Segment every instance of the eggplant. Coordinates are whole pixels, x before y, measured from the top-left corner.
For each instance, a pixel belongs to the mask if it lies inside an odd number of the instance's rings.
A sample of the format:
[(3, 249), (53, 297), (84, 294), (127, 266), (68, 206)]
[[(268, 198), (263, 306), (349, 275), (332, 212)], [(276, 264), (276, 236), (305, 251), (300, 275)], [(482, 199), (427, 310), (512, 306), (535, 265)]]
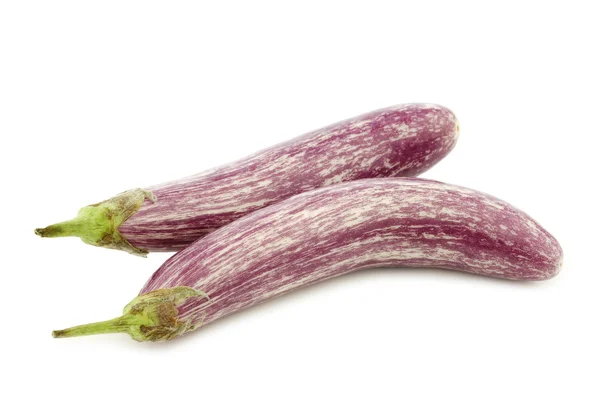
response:
[(44, 237), (78, 236), (86, 243), (97, 246), (122, 250), (142, 256), (150, 252), (180, 250), (201, 237), (249, 213), (297, 194), (317, 188), (359, 179), (383, 177), (409, 177), (419, 175), (443, 159), (454, 147), (459, 135), (458, 123), (454, 114), (444, 107), (428, 104), (406, 104), (379, 110), (331, 125), (264, 150), (239, 161), (187, 178), (143, 189), (130, 190), (108, 200), (82, 208), (75, 219), (34, 230), (37, 235)]
[(113, 320), (53, 332), (54, 337), (65, 337), (112, 332), (127, 332), (136, 340), (162, 341), (171, 339), (230, 314), (283, 294), (297, 288), (361, 269), (398, 266), (413, 267), (435, 267), (512, 280), (545, 280), (557, 275), (562, 264), (563, 252), (557, 240), (528, 215), (505, 202), (494, 197), (474, 190), (430, 180), (410, 178), (386, 178), (353, 181), (300, 194), (247, 215), (201, 238), (166, 261), (145, 284), (137, 297), (125, 308), (124, 315)]

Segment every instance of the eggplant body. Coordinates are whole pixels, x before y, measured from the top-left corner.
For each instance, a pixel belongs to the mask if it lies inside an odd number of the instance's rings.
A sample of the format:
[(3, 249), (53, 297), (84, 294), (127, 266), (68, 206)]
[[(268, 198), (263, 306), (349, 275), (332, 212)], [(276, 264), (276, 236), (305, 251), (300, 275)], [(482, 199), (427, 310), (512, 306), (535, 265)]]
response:
[(557, 274), (562, 263), (562, 250), (556, 239), (525, 213), (494, 197), (474, 190), (423, 179), (391, 178), (362, 180), (346, 183), (301, 194), (241, 218), (201, 239), (168, 260), (145, 285), (140, 294), (164, 288), (186, 286), (204, 291), (210, 298), (191, 298), (179, 307), (179, 319), (192, 321), (192, 326), (204, 318), (204, 324), (302, 286), (364, 268), (400, 266), (413, 267), (436, 267), (513, 280), (545, 280)]
[(98, 204), (83, 208), (75, 220), (35, 230), (41, 236), (80, 236), (84, 242), (98, 246), (125, 250), (135, 254), (143, 255), (150, 251), (175, 251), (183, 248), (199, 238), (249, 213), (302, 192), (343, 182), (367, 178), (415, 176), (429, 169), (447, 155), (455, 145), (459, 134), (457, 120), (453, 113), (444, 107), (428, 104), (406, 104), (379, 110), (331, 125), (262, 151), (236, 162), (187, 178), (144, 189), (135, 189)]

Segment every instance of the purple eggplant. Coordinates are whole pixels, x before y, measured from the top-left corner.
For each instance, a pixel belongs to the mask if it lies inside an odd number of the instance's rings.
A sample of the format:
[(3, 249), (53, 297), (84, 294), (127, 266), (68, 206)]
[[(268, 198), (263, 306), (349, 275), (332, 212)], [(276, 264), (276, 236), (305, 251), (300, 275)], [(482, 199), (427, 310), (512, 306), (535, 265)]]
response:
[(300, 194), (245, 216), (205, 236), (167, 260), (149, 279), (138, 296), (126, 308), (123, 316), (117, 319), (53, 332), (56, 338), (108, 332), (127, 332), (136, 340), (162, 341), (171, 339), (230, 314), (275, 297), (297, 288), (357, 270), (378, 267), (402, 266), (411, 267), (436, 267), (513, 280), (543, 280), (556, 276), (562, 264), (562, 250), (556, 239), (525, 213), (494, 197), (469, 189), (428, 180), (406, 178), (362, 179)]
[(103, 202), (82, 208), (75, 219), (36, 230), (36, 234), (44, 237), (77, 236), (88, 244), (124, 250), (134, 254), (143, 255), (150, 251), (175, 251), (185, 247), (201, 237), (249, 213), (302, 192), (343, 182), (366, 178), (415, 176), (429, 169), (447, 155), (455, 145), (458, 137), (458, 124), (453, 112), (440, 106), (427, 104), (407, 104), (379, 110), (331, 125), (262, 151), (239, 161), (194, 176), (145, 189), (130, 190)]

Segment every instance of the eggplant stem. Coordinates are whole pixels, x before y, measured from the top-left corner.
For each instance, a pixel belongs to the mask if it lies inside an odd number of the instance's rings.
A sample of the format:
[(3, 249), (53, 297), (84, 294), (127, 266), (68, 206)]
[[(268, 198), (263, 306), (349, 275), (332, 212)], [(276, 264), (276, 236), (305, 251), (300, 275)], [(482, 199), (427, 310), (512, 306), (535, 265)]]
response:
[(45, 228), (39, 228), (35, 229), (35, 234), (41, 237), (84, 237), (86, 229), (89, 224), (88, 219), (79, 216), (70, 220), (51, 225)]
[(125, 307), (122, 316), (106, 321), (90, 323), (52, 332), (52, 337), (61, 338), (110, 333), (128, 333), (135, 341), (164, 341), (169, 340), (191, 330), (195, 329), (201, 325), (205, 318), (196, 326), (192, 326), (192, 320), (181, 321), (178, 317), (178, 306), (188, 299), (202, 297), (209, 299), (207, 293), (185, 286), (160, 289), (138, 296)]
[(81, 336), (90, 335), (111, 333), (128, 332), (131, 324), (127, 322), (125, 318), (122, 316), (110, 320), (76, 326), (62, 330), (56, 330), (51, 333), (54, 338), (61, 338)]
[(150, 191), (139, 189), (135, 189), (120, 194), (108, 200), (81, 208), (77, 216), (70, 220), (51, 225), (45, 228), (35, 229), (35, 234), (42, 237), (79, 237), (83, 242), (96, 246), (124, 250), (135, 255), (145, 256), (148, 252), (134, 246), (123, 237), (118, 230), (121, 224), (137, 212), (146, 199), (155, 203), (156, 199)]

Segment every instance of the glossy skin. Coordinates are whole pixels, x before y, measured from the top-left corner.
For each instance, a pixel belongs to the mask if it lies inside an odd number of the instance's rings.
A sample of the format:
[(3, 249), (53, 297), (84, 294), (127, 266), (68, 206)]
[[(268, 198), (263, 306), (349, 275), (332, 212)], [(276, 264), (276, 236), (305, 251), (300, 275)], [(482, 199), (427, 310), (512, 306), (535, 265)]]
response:
[(123, 238), (136, 248), (146, 251), (173, 251), (183, 248), (199, 238), (251, 212), (306, 191), (343, 182), (367, 178), (416, 176), (432, 167), (452, 150), (458, 137), (458, 123), (453, 113), (444, 107), (428, 104), (409, 104), (382, 109), (331, 125), (262, 151), (237, 162), (184, 179), (149, 188), (157, 201), (146, 200), (138, 211), (127, 219), (118, 229)]
[(151, 278), (142, 289), (141, 294), (164, 288), (185, 286), (204, 291), (211, 298), (190, 298), (178, 306), (179, 320), (190, 325), (206, 324), (226, 315), (280, 295), (296, 288), (360, 269), (392, 266), (437, 267), (514, 280), (541, 280), (550, 278), (558, 273), (562, 262), (562, 250), (556, 239), (525, 213), (494, 197), (469, 189), (428, 180), (405, 178), (387, 178), (355, 181), (303, 193), (243, 217), (197, 241), (168, 260)]

